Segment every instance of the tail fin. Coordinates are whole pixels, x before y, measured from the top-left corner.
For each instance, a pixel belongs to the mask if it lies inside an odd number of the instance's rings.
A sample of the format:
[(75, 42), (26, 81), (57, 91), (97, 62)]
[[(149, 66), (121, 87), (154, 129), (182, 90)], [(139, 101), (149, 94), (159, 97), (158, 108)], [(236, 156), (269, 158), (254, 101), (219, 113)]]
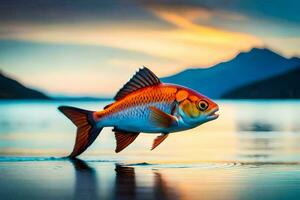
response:
[(61, 106), (57, 108), (67, 117), (77, 126), (77, 134), (75, 144), (72, 153), (68, 156), (72, 158), (73, 158), (79, 155), (85, 151), (94, 141), (97, 137), (102, 129), (97, 127), (96, 126), (95, 120), (93, 118), (93, 111), (90, 111), (68, 106)]

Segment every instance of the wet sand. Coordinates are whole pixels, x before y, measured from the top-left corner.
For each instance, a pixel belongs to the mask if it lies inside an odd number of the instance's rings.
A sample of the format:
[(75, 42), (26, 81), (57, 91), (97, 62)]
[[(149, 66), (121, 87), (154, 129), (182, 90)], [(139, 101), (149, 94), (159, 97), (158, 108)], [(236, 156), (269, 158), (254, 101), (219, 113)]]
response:
[(11, 199), (129, 199), (168, 199), (172, 200), (181, 199), (298, 199), (300, 192), (299, 188), (300, 184), (300, 163), (236, 163), (220, 162), (216, 163), (172, 164), (146, 163), (122, 163), (106, 160), (101, 160), (85, 159), (86, 161), (77, 159), (73, 160), (57, 158), (2, 157), (0, 164), (0, 195), (2, 200)]

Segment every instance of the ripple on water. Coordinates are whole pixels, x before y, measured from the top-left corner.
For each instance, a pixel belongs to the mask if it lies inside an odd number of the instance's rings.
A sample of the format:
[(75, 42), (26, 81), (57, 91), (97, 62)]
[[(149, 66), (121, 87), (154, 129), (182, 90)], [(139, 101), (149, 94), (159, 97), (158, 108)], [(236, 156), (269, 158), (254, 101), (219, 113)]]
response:
[(300, 162), (247, 162), (230, 161), (226, 162), (217, 162), (197, 163), (190, 164), (184, 163), (179, 163), (175, 164), (167, 163), (149, 163), (145, 162), (128, 164), (121, 164), (121, 166), (141, 167), (148, 168), (158, 169), (169, 168), (184, 168), (205, 169), (213, 169), (242, 168), (253, 168), (265, 166), (300, 166)]
[(0, 162), (26, 162), (43, 161), (61, 161), (66, 160), (66, 158), (60, 157), (9, 157), (3, 156), (5, 157), (0, 157)]
[(123, 164), (122, 165), (122, 166), (141, 167), (149, 167), (154, 169), (165, 168), (188, 168), (207, 169), (226, 168), (241, 166), (242, 164), (238, 162), (233, 162), (215, 163), (200, 163), (194, 164), (180, 163), (176, 164), (164, 163), (165, 164), (157, 163), (158, 164), (153, 163), (141, 162), (141, 163)]
[[(0, 158), (0, 163), (3, 162), (35, 162), (52, 161), (68, 161), (71, 159), (67, 157), (15, 157), (7, 156), (3, 156), (1, 157)], [(115, 160), (85, 160), (85, 162), (118, 162)]]
[[(94, 160), (88, 159), (83, 162), (92, 163), (114, 163), (126, 167), (136, 167), (156, 169), (171, 168), (169, 169), (176, 168), (202, 169), (211, 169), (244, 168), (253, 168), (265, 166), (300, 166), (300, 162), (241, 162), (235, 161), (213, 162), (189, 163), (150, 163), (146, 162), (130, 163), (124, 163), (120, 160)], [(67, 161), (70, 159), (66, 157), (18, 157), (2, 156), (0, 158), (0, 162), (30, 162), (63, 161)]]

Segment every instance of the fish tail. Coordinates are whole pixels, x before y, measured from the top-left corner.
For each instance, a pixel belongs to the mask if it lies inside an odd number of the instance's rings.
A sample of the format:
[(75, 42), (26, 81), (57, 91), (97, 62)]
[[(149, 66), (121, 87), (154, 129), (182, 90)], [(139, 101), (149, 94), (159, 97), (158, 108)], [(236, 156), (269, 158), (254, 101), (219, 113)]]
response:
[(68, 106), (59, 106), (58, 109), (60, 111), (68, 118), (70, 119), (77, 128), (77, 133), (74, 147), (72, 152), (69, 156), (69, 157), (74, 158), (82, 153), (92, 144), (99, 134), (103, 128), (104, 127), (98, 127), (96, 126), (96, 122), (93, 116), (94, 111), (90, 111), (77, 108)]

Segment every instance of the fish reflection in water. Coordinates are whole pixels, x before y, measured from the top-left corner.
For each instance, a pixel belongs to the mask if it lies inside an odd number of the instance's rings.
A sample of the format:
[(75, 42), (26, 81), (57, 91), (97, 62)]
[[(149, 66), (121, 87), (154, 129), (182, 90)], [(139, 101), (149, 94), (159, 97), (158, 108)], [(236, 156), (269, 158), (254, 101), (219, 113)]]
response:
[(87, 199), (98, 199), (98, 192), (97, 194), (98, 185), (97, 174), (95, 170), (88, 165), (85, 161), (78, 159), (70, 159), (75, 169), (75, 178), (74, 195), (74, 199), (78, 200)]
[(136, 186), (135, 171), (133, 167), (122, 167), (122, 166), (117, 164), (115, 170), (116, 174), (115, 187), (115, 199), (136, 199)]
[[(74, 199), (103, 199), (104, 196), (106, 200), (107, 199), (128, 200), (141, 199), (145, 200), (158, 199), (167, 200), (171, 199), (173, 200), (180, 199), (179, 193), (175, 188), (169, 187), (166, 181), (163, 176), (159, 171), (155, 170), (152, 171), (151, 176), (142, 173), (137, 175), (134, 167), (125, 166), (118, 164), (115, 165), (115, 179), (114, 184), (111, 195), (107, 197), (100, 194), (100, 190), (98, 189), (101, 184), (100, 179), (98, 176), (101, 172), (98, 174), (96, 170), (88, 165), (85, 161), (78, 159), (70, 159), (74, 167), (75, 171)], [(147, 183), (151, 183), (150, 185)]]

